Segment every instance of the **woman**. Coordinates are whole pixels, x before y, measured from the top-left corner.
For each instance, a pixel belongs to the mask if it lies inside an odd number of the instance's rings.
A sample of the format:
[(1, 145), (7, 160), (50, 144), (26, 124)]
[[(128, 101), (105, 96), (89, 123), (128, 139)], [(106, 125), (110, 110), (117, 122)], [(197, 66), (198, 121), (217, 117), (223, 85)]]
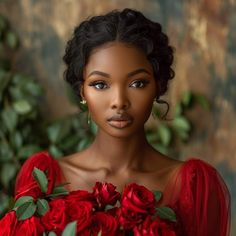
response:
[(39, 153), (27, 160), (17, 178), (15, 199), (27, 195), (34, 196), (36, 191), (31, 172), (35, 166), (48, 173), (49, 185), (53, 183), (69, 182), (68, 189), (72, 191), (79, 189), (91, 191), (96, 181), (113, 183), (120, 193), (128, 183), (136, 183), (144, 186), (151, 190), (159, 189), (163, 192), (162, 204), (166, 204), (172, 207), (177, 214), (178, 224), (176, 231), (180, 235), (216, 235), (223, 236), (228, 235), (229, 219), (229, 193), (223, 181), (215, 169), (203, 161), (196, 159), (191, 159), (185, 162), (174, 160), (156, 151), (147, 141), (144, 130), (144, 125), (150, 115), (153, 103), (160, 102), (160, 98), (167, 90), (169, 80), (175, 76), (171, 67), (173, 60), (173, 51), (168, 42), (168, 38), (162, 31), (161, 25), (145, 18), (140, 12), (128, 9), (120, 11), (114, 11), (102, 16), (96, 16), (83, 22), (76, 28), (72, 39), (68, 42), (64, 59), (67, 66), (65, 77), (66, 81), (70, 83), (79, 97), (82, 103), (87, 105), (89, 114), (98, 127), (98, 131), (93, 144), (83, 151), (64, 158), (57, 162), (46, 153)]

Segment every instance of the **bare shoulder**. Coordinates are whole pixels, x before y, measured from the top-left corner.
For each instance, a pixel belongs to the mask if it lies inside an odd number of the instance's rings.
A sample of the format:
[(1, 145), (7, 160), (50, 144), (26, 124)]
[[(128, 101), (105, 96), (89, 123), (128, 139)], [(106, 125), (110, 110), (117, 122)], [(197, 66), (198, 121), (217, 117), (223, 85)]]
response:
[(83, 161), (86, 159), (83, 157), (87, 156), (85, 155), (85, 151), (81, 151), (81, 152), (74, 153), (67, 156), (63, 157), (58, 161), (60, 166), (64, 167), (67, 166), (83, 166)]
[(88, 185), (87, 180), (88, 179), (87, 174), (89, 171), (86, 161), (86, 155), (84, 151), (76, 153), (64, 157), (59, 160), (58, 163), (62, 171), (64, 178), (66, 182), (70, 183), (70, 190), (83, 189), (88, 189)]
[(174, 170), (179, 167), (183, 165), (184, 163), (184, 162), (177, 159), (175, 159), (163, 154), (158, 153), (160, 152), (156, 152), (152, 155), (152, 159), (151, 163), (153, 167), (157, 172), (161, 171), (165, 171), (164, 172), (167, 170), (167, 172), (170, 172), (170, 170)]

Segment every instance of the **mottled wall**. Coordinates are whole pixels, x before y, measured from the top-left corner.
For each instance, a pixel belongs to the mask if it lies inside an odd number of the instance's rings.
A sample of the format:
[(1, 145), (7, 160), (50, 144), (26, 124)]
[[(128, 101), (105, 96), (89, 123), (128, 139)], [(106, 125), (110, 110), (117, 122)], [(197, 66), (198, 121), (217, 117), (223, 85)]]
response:
[[(236, 30), (236, 0), (182, 0), (178, 1), (170, 0), (67, 0), (60, 1), (54, 0), (8, 0), (0, 4), (0, 11), (9, 16), (10, 20), (21, 39), (22, 46), (16, 61), (17, 69), (33, 75), (42, 81), (47, 92), (42, 103), (42, 108), (49, 118), (62, 115), (75, 109), (69, 103), (66, 96), (62, 76), (64, 67), (61, 59), (66, 41), (70, 36), (73, 29), (81, 20), (91, 15), (103, 13), (112, 9), (128, 7), (140, 10), (147, 16), (162, 23), (166, 31), (170, 36), (171, 42), (176, 49), (176, 58), (175, 65), (176, 77), (171, 84), (171, 89), (168, 95), (169, 100), (173, 105), (181, 92), (190, 89), (205, 94), (211, 102), (211, 111), (207, 112), (199, 108), (190, 116), (198, 126), (191, 141), (187, 144), (181, 146), (181, 155), (182, 159), (195, 156), (205, 159), (213, 165), (221, 172), (229, 187), (232, 195), (232, 210), (233, 214), (232, 227), (236, 226), (236, 151), (235, 147), (236, 133)], [(236, 235), (236, 229), (233, 229), (232, 235)]]

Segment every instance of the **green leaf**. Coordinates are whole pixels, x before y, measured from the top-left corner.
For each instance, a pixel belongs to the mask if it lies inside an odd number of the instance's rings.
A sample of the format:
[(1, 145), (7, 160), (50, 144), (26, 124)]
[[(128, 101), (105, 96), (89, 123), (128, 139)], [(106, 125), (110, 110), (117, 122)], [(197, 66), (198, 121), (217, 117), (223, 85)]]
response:
[(64, 138), (69, 135), (71, 126), (71, 123), (69, 122), (58, 122), (49, 126), (47, 130), (48, 136), (50, 141), (54, 144), (59, 143)]
[(194, 96), (196, 97), (194, 97), (197, 103), (199, 103), (202, 107), (203, 109), (208, 110), (209, 110), (210, 106), (209, 102), (206, 97), (206, 96), (198, 94), (196, 95)]
[(97, 236), (102, 236), (102, 230), (99, 231)]
[(154, 194), (156, 202), (159, 202), (162, 197), (162, 192), (157, 190), (153, 192), (155, 193)]
[(69, 138), (67, 138), (60, 143), (60, 149), (64, 151), (74, 150), (74, 149), (80, 141), (81, 138), (76, 134), (75, 134)]
[(49, 236), (57, 236), (55, 232), (51, 231), (50, 231), (48, 235)]
[(60, 130), (60, 126), (58, 124), (54, 124), (50, 126), (47, 128), (47, 131), (49, 139), (52, 143), (56, 143), (57, 139), (58, 135), (59, 137)]
[(146, 130), (146, 134), (148, 142), (150, 143), (154, 142), (158, 140), (158, 133), (157, 132), (153, 132), (153, 130)]
[(187, 131), (181, 130), (177, 130), (177, 133), (181, 140), (184, 141), (188, 140), (189, 136), (189, 132)]
[(4, 94), (3, 93), (4, 91), (7, 87), (11, 80), (11, 78), (10, 73), (5, 71), (6, 70), (2, 70), (0, 67), (0, 101), (1, 101)]
[(5, 211), (6, 213), (6, 211), (8, 207), (9, 201), (10, 199), (8, 195), (0, 191), (0, 215), (2, 215)]
[(49, 206), (47, 200), (43, 199), (38, 199), (36, 204), (37, 206), (37, 213), (41, 216), (45, 215), (49, 209)]
[(18, 207), (16, 210), (17, 219), (20, 220), (24, 220), (29, 218), (34, 215), (34, 214), (36, 210), (36, 206), (34, 202), (32, 201), (28, 201)]
[(4, 31), (6, 29), (7, 25), (6, 19), (1, 15), (0, 16), (0, 32)]
[(113, 205), (109, 205), (109, 204), (105, 206), (105, 211), (109, 210), (115, 207)]
[(51, 145), (48, 149), (50, 154), (56, 158), (61, 157), (63, 156), (63, 152), (56, 146), (55, 145)]
[(28, 113), (32, 110), (32, 106), (31, 105), (28, 101), (24, 100), (21, 100), (17, 101), (13, 103), (13, 107), (17, 113), (23, 115)]
[(181, 116), (182, 112), (183, 114), (183, 109), (181, 103), (177, 103), (175, 107), (175, 111), (174, 114), (175, 112), (175, 117), (180, 116)]
[(2, 142), (0, 140), (0, 161), (2, 162), (6, 162), (10, 161), (14, 159), (14, 153), (12, 149), (12, 148), (7, 141), (3, 139)]
[(62, 236), (76, 236), (77, 223), (78, 222), (74, 221), (68, 224), (67, 225), (62, 233)]
[(17, 131), (13, 133), (10, 135), (10, 140), (11, 146), (15, 148), (16, 149), (17, 149), (21, 148), (23, 141), (22, 137), (20, 133), (20, 132)]
[(17, 200), (14, 205), (13, 210), (15, 210), (20, 206), (26, 203), (27, 202), (33, 202), (34, 200), (32, 196), (23, 196), (18, 199)]
[(6, 41), (9, 47), (13, 49), (15, 49), (17, 47), (18, 43), (18, 38), (14, 32), (10, 31), (8, 31), (6, 35)]
[(54, 187), (54, 188), (52, 193), (47, 196), (51, 197), (55, 197), (63, 195), (68, 195), (69, 193), (67, 189), (63, 186), (58, 186)]
[(172, 126), (173, 126), (175, 130), (186, 131), (190, 131), (191, 127), (191, 126), (189, 122), (185, 117), (181, 116), (177, 117), (172, 121)]
[(4, 122), (4, 123), (9, 131), (12, 132), (14, 131), (17, 125), (18, 119), (18, 117), (16, 113), (12, 108), (9, 107), (5, 109), (2, 112), (2, 118)]
[(38, 96), (43, 95), (43, 89), (41, 85), (36, 83), (36, 82), (33, 81), (33, 78), (32, 81), (27, 83), (26, 82), (25, 89), (32, 95), (38, 97)]
[(44, 172), (39, 169), (35, 167), (33, 171), (33, 176), (35, 180), (36, 180), (40, 187), (42, 192), (45, 193), (47, 192), (48, 186), (48, 180)]
[(91, 142), (89, 138), (88, 137), (84, 137), (84, 139), (82, 139), (79, 143), (77, 147), (77, 151), (80, 151), (86, 148)]
[(191, 104), (191, 103), (193, 96), (191, 91), (185, 91), (182, 96), (182, 102), (185, 107), (189, 107)]
[(157, 143), (151, 143), (152, 146), (161, 153), (165, 155), (169, 155), (168, 154), (169, 149), (165, 146), (161, 145), (163, 144)]
[(96, 135), (97, 131), (97, 125), (95, 124), (96, 123), (91, 120), (90, 127), (91, 131), (93, 135)]
[(5, 188), (7, 188), (9, 186), (9, 182), (13, 180), (17, 172), (17, 166), (12, 163), (6, 163), (2, 165), (1, 169), (0, 178), (1, 176), (1, 181)]
[(41, 150), (41, 148), (39, 146), (35, 145), (26, 145), (28, 146), (24, 146), (21, 148), (20, 149), (17, 154), (17, 156), (21, 159), (26, 159), (34, 153), (35, 153)]
[(172, 221), (176, 221), (176, 217), (175, 212), (170, 208), (165, 206), (161, 206), (163, 207), (156, 208), (156, 216), (158, 216), (162, 219), (166, 219)]
[(158, 132), (160, 139), (161, 143), (165, 146), (168, 146), (170, 144), (171, 138), (171, 133), (170, 128), (169, 128), (165, 125), (161, 124), (161, 126), (160, 124), (158, 128)]

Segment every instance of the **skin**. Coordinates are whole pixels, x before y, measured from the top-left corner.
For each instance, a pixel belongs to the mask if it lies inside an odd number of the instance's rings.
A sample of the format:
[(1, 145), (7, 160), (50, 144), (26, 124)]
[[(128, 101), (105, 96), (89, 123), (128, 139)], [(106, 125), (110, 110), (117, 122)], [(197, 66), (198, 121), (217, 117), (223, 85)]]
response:
[[(144, 125), (150, 115), (154, 100), (158, 93), (158, 85), (154, 77), (152, 67), (145, 55), (142, 51), (132, 46), (118, 42), (112, 42), (101, 46), (92, 51), (87, 64), (84, 69), (84, 83), (81, 89), (81, 94), (87, 103), (89, 111), (93, 120), (98, 126), (98, 132), (92, 145), (83, 151), (64, 158), (58, 161), (67, 182), (71, 183), (70, 190), (83, 189), (91, 191), (96, 181), (110, 182), (117, 186), (118, 191), (122, 191), (126, 184), (133, 182), (143, 185), (152, 190), (158, 189), (163, 191), (182, 163), (161, 154), (150, 146), (146, 139), (144, 129)], [(115, 127), (110, 124), (107, 119), (118, 114), (126, 114), (131, 118), (132, 122), (123, 127), (122, 121)]]

